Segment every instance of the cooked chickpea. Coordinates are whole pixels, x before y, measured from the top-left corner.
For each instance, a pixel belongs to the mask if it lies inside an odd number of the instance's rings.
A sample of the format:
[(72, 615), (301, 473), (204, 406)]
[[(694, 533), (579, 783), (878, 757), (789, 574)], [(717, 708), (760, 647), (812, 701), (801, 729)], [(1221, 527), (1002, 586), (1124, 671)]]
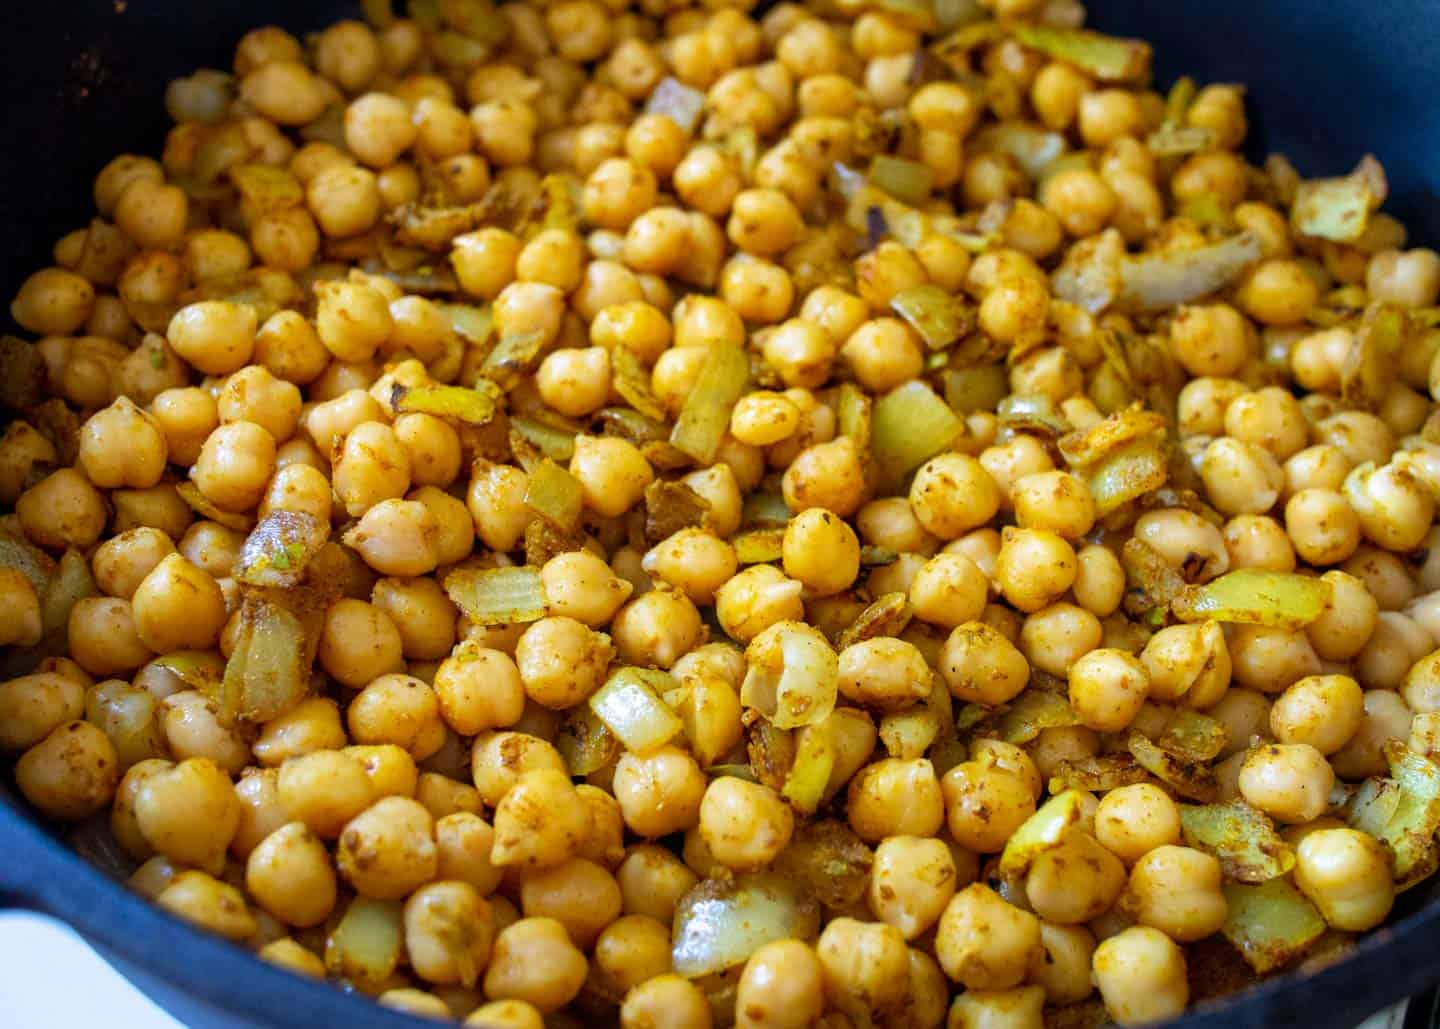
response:
[(343, 598), (330, 606), (326, 613), (317, 656), (321, 665), (328, 674), (343, 684), (355, 689), (365, 686), (375, 675), (397, 670), (403, 665), (403, 641), (394, 623), (383, 610), (360, 600)]
[(983, 883), (974, 883), (957, 892), (942, 914), (935, 936), (935, 954), (948, 977), (970, 990), (993, 990), (1010, 989), (1023, 981), (1029, 968), (1042, 957), (1040, 922), (1033, 914), (1012, 906)]
[(1244, 800), (1287, 825), (1312, 821), (1328, 808), (1330, 791), (1335, 781), (1334, 771), (1319, 750), (1305, 743), (1263, 745), (1249, 752), (1240, 771), (1239, 788)]
[(952, 540), (992, 519), (1000, 507), (1000, 492), (989, 472), (976, 459), (960, 454), (947, 454), (931, 459), (915, 475), (909, 494), (910, 503), (916, 517), (926, 530), (942, 540)]
[(1109, 1015), (1122, 1025), (1142, 1024), (1174, 1017), (1183, 1011), (1189, 999), (1189, 994), (1184, 953), (1172, 939), (1156, 928), (1137, 926), (1124, 930), (1100, 943), (1093, 955), (1093, 974)]
[(1383, 846), (1373, 837), (1350, 828), (1330, 828), (1308, 833), (1296, 849), (1295, 885), (1315, 903), (1329, 925), (1342, 931), (1361, 932), (1378, 926), (1389, 913), (1395, 898), (1395, 885), (1391, 874), (1389, 857)]
[(946, 808), (946, 822), (952, 837), (964, 848), (980, 853), (995, 853), (1001, 850), (1011, 835), (1035, 810), (1035, 796), (1020, 775), (1000, 766), (973, 760), (958, 764), (947, 772), (941, 782)]
[(951, 851), (942, 840), (908, 836), (897, 836), (884, 839), (876, 849), (867, 896), (870, 909), (882, 921), (897, 928), (907, 940), (913, 940), (934, 925), (954, 894), (958, 876)]
[(825, 969), (811, 945), (799, 940), (781, 940), (765, 944), (754, 952), (746, 962), (738, 984), (736, 998), (736, 1024), (743, 1029), (803, 1029), (821, 1016), (825, 1001)]
[(563, 925), (554, 919), (546, 917), (526, 917), (504, 928), (496, 935), (484, 979), (484, 994), (492, 999), (523, 1001), (543, 1013), (555, 1012), (575, 997), (584, 983), (588, 969), (586, 957), (570, 940)]

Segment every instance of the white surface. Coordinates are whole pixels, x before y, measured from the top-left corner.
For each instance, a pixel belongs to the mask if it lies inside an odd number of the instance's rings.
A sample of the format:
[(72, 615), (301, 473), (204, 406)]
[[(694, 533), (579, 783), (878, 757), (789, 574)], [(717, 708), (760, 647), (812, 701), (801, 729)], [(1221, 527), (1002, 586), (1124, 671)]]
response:
[(105, 962), (82, 939), (61, 923), (35, 914), (0, 911), (0, 999), (4, 1013), (0, 1020), (7, 1029), (73, 1029), (80, 1026), (102, 1026), (106, 1029), (183, 1029), (182, 1025), (153, 1004)]

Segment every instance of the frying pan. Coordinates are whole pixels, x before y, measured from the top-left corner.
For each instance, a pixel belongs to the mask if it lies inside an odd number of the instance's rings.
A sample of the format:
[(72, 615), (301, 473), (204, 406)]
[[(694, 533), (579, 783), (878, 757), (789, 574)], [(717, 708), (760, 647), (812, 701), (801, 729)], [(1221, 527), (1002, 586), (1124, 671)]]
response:
[[(1273, 151), (1286, 153), (1306, 176), (1344, 173), (1365, 151), (1377, 154), (1392, 178), (1391, 209), (1423, 243), (1440, 241), (1440, 93), (1434, 86), (1431, 59), (1440, 52), (1440, 0), (1090, 0), (1091, 22), (1105, 30), (1152, 40), (1162, 85), (1184, 71), (1202, 82), (1231, 81), (1249, 83), (1254, 158)], [(167, 81), (201, 66), (228, 67), (234, 43), (246, 29), (272, 21), (299, 33), (351, 13), (354, 5), (328, 0), (208, 0), (196, 4), (155, 0), (24, 0), (9, 7), (0, 38), (0, 96), (7, 98), (8, 153), (0, 168), (0, 220), (10, 241), (0, 252), (0, 295), (9, 296), (31, 270), (50, 263), (49, 248), (62, 233), (89, 220), (92, 177), (108, 158), (119, 152), (158, 153), (166, 126), (161, 99)], [(219, 1029), (308, 1029), (334, 1024), (356, 1029), (411, 1029), (428, 1024), (263, 963), (238, 947), (184, 925), (123, 888), (65, 846), (0, 782), (0, 905), (28, 907), (64, 920), (86, 937), (140, 988), (189, 1026)], [(1273, 979), (1248, 992), (1200, 1005), (1176, 1024), (1191, 1029), (1286, 1027), (1349, 1029), (1373, 1012), (1440, 983), (1440, 880), (1406, 893), (1390, 926), (1365, 938), (1347, 959), (1314, 974)], [(1421, 1023), (1429, 1021), (1433, 1000), (1411, 1005)]]

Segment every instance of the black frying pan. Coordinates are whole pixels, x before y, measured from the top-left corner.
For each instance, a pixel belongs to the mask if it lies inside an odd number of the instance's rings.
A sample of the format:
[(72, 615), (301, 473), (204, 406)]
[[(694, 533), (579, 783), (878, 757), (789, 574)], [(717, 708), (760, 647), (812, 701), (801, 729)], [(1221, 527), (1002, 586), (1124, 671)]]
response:
[[(1390, 205), (1421, 241), (1440, 242), (1440, 99), (1431, 62), (1440, 59), (1440, 0), (1088, 0), (1093, 25), (1153, 41), (1163, 83), (1184, 71), (1203, 81), (1236, 81), (1250, 84), (1254, 155), (1285, 152), (1305, 175), (1340, 174), (1367, 150), (1382, 159), (1392, 182)], [(9, 296), (30, 271), (49, 263), (49, 248), (62, 233), (89, 220), (92, 176), (116, 152), (158, 153), (166, 126), (161, 99), (166, 82), (199, 66), (228, 67), (235, 42), (247, 29), (272, 21), (295, 31), (317, 28), (357, 5), (330, 1), (222, 0), (185, 4), (153, 0), (28, 0), (10, 6), (0, 38), (0, 95), (6, 99), (7, 154), (0, 168), (0, 219), (10, 243), (0, 252), (0, 296)], [(267, 965), (240, 948), (174, 920), (116, 883), (57, 841), (0, 783), (0, 903), (33, 908), (70, 922), (140, 987), (184, 1022), (194, 1027), (315, 1029), (332, 1024), (357, 1029), (415, 1029), (425, 1023)], [(1440, 983), (1440, 885), (1433, 881), (1404, 896), (1391, 926), (1366, 938), (1347, 960), (1314, 975), (1275, 979), (1249, 992), (1198, 1007), (1178, 1024), (1190, 1029), (1285, 1027), (1348, 1029), (1374, 1011)], [(1428, 1021), (1429, 999), (1415, 1013)]]

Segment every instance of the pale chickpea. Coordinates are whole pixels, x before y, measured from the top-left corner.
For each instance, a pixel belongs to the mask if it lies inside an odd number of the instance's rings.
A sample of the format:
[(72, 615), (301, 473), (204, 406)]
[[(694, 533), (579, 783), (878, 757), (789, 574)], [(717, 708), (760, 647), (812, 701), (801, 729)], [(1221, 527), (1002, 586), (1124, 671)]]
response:
[(1061, 601), (1028, 616), (1022, 626), (1018, 642), (1021, 652), (1031, 666), (1058, 677), (1067, 675), (1072, 665), (1100, 645), (1103, 639), (1103, 629), (1098, 619), (1089, 611)]
[(1113, 551), (1103, 545), (1093, 544), (1082, 547), (1076, 555), (1077, 570), (1075, 580), (1071, 588), (1073, 596), (1079, 605), (1096, 616), (1103, 617), (1113, 614), (1119, 607), (1124, 597), (1126, 579), (1123, 566)]
[(1329, 794), (1335, 780), (1334, 772), (1322, 753), (1308, 744), (1267, 744), (1250, 751), (1240, 771), (1239, 790), (1246, 801), (1281, 822), (1297, 824), (1313, 820), (1325, 811), (1329, 803)]
[(367, 507), (360, 519), (343, 537), (344, 543), (360, 555), (368, 566), (384, 576), (418, 576), (434, 570), (437, 564), (436, 538), (438, 527), (428, 507), (417, 501), (385, 498)]
[(1221, 869), (1219, 861), (1212, 855), (1186, 847), (1165, 844), (1157, 847), (1137, 860), (1131, 871), (1126, 895), (1122, 902), (1141, 924), (1159, 929), (1172, 939), (1182, 942), (1198, 940), (1219, 930), (1226, 918), (1226, 902), (1221, 892)]
[(0, 685), (0, 747), (9, 752), (24, 751), (41, 742), (62, 724), (81, 718), (84, 713), (84, 684), (64, 675), (51, 672), (37, 672), (33, 674), (12, 679)]
[(384, 611), (366, 602), (350, 598), (342, 598), (327, 608), (317, 655), (318, 661), (325, 672), (344, 685), (357, 689), (366, 685), (376, 675), (398, 670), (403, 666), (403, 641), (394, 623)]
[(120, 781), (122, 769), (115, 747), (101, 729), (87, 721), (70, 721), (61, 724), (25, 752), (15, 764), (15, 781), (25, 799), (47, 816), (61, 821), (77, 821), (95, 814), (111, 802)]
[(935, 936), (935, 954), (947, 976), (970, 990), (1004, 990), (1019, 985), (1036, 962), (1042, 959), (1040, 921), (1032, 914), (1009, 904), (985, 884), (973, 883), (956, 893), (941, 916)]
[[(694, 604), (712, 604), (717, 591), (736, 574), (738, 564), (734, 548), (714, 533), (705, 529), (687, 528), (678, 531), (652, 548), (642, 559), (642, 569), (648, 574), (682, 591)], [(634, 587), (626, 582), (626, 598)], [(553, 599), (555, 593), (547, 588), (547, 595)]]
[(337, 884), (335, 872), (323, 843), (301, 822), (291, 822), (268, 835), (251, 851), (246, 862), (245, 879), (246, 890), (267, 912), (289, 925), (303, 928), (318, 924), (328, 917), (336, 902)]
[(965, 554), (948, 552), (934, 556), (922, 566), (911, 581), (909, 599), (916, 617), (944, 629), (953, 629), (962, 624), (978, 619), (983, 612), (989, 594), (989, 582), (984, 572)]
[(1124, 930), (1100, 943), (1093, 955), (1093, 974), (1109, 1015), (1122, 1025), (1142, 1024), (1179, 1016), (1188, 1002), (1189, 994), (1184, 953), (1178, 945), (1161, 931), (1144, 925)]
[(876, 849), (867, 896), (870, 909), (881, 920), (898, 929), (907, 940), (913, 940), (934, 925), (955, 892), (958, 876), (951, 850), (942, 840), (909, 836), (897, 836), (884, 839)]
[(1314, 902), (1329, 925), (1342, 931), (1361, 932), (1378, 926), (1389, 913), (1396, 895), (1385, 847), (1370, 836), (1350, 828), (1328, 828), (1309, 833), (1298, 845), (1296, 853), (1295, 885)]
[(1020, 776), (1003, 767), (973, 760), (958, 764), (947, 772), (941, 782), (945, 801), (947, 825), (952, 837), (964, 848), (981, 853), (995, 853), (1001, 850), (1011, 835), (1035, 810), (1035, 796)]
[(974, 458), (959, 454), (945, 454), (930, 460), (916, 472), (909, 494), (910, 503), (916, 517), (926, 530), (942, 540), (952, 540), (992, 519), (1000, 507), (1001, 491), (988, 471)]
[(679, 748), (667, 745), (643, 756), (627, 753), (621, 756), (615, 769), (613, 791), (628, 829), (641, 837), (655, 838), (691, 828), (698, 824), (701, 804), (708, 785), (706, 778), (693, 757)]
[(1283, 744), (1309, 744), (1327, 756), (1341, 749), (1359, 728), (1363, 715), (1363, 697), (1361, 688), (1353, 678), (1341, 675), (1308, 676), (1291, 685), (1275, 700), (1270, 712), (1270, 728), (1276, 739)]
[(1005, 635), (984, 621), (972, 621), (956, 626), (941, 649), (939, 667), (953, 696), (962, 701), (993, 706), (1009, 701), (1025, 687), (1030, 675), (1030, 667), (1025, 657)]
[(578, 994), (585, 980), (588, 968), (585, 956), (570, 940), (563, 925), (554, 919), (546, 917), (526, 917), (502, 929), (495, 938), (484, 980), (484, 994), (492, 999), (524, 1001), (543, 1013), (550, 1013), (564, 1006)]
[(822, 969), (825, 995), (831, 1005), (856, 1017), (867, 1017), (900, 1007), (905, 1001), (909, 979), (908, 970), (909, 958), (903, 935), (889, 924), (863, 922), (847, 917), (839, 917), (827, 924), (814, 948)]
[(603, 866), (581, 858), (572, 858), (562, 863), (533, 873), (526, 877), (520, 889), (521, 908), (526, 918), (553, 918), (562, 924), (577, 947), (588, 951), (605, 927), (619, 917), (622, 909), (621, 890), (613, 877)]
[(78, 601), (71, 610), (67, 626), (67, 640), (71, 658), (85, 671), (100, 678), (131, 672), (147, 662), (154, 655), (139, 637), (130, 603), (124, 599), (87, 597)]
[(434, 877), (437, 863), (433, 818), (424, 807), (412, 799), (392, 796), (380, 799), (347, 823), (340, 834), (336, 852), (336, 863), (341, 874), (359, 895), (378, 899), (400, 899)]

